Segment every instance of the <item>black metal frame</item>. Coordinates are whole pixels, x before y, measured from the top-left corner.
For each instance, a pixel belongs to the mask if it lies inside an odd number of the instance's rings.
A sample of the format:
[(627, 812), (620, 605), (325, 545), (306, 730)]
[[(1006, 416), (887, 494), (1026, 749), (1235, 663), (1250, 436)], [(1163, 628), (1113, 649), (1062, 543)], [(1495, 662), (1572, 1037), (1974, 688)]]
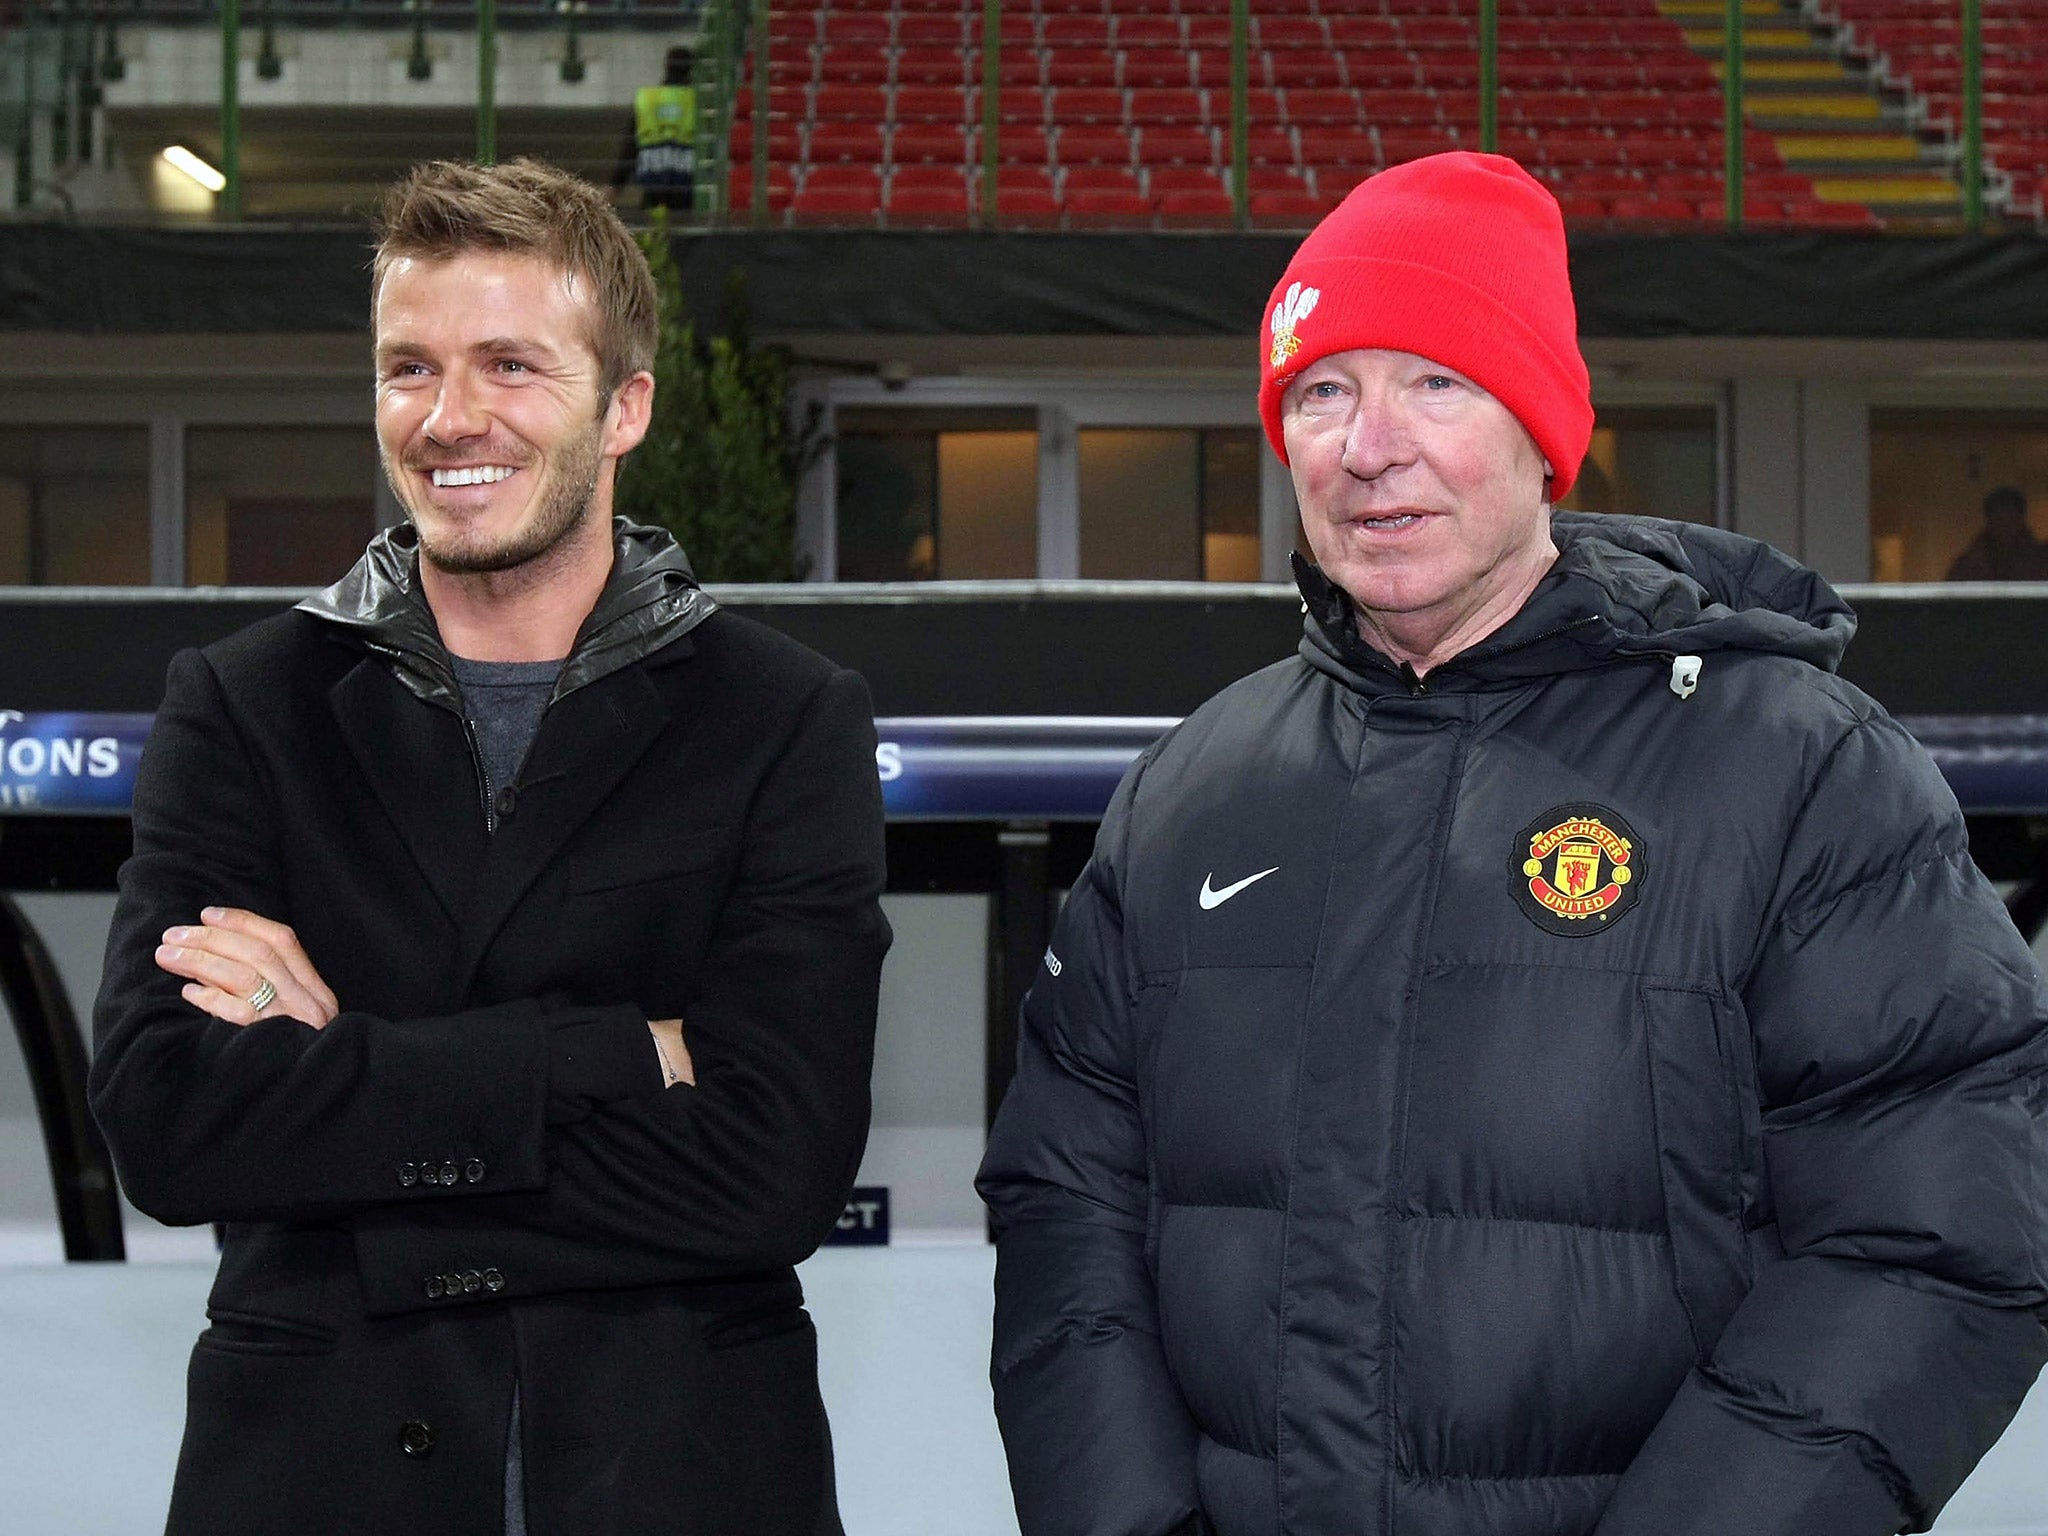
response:
[(67, 1259), (116, 1262), (125, 1258), (121, 1212), (110, 1154), (88, 1107), (86, 1092), (87, 1059), (76, 1018), (47, 948), (13, 898), (0, 891), (0, 993), (13, 1020), (35, 1096)]

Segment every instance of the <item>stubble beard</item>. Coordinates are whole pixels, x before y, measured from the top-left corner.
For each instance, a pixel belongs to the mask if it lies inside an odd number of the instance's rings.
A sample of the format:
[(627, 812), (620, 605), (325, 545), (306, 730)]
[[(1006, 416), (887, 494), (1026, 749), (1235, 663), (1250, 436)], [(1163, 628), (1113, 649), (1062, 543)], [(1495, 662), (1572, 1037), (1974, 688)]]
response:
[(456, 576), (488, 575), (515, 570), (545, 559), (584, 527), (593, 512), (603, 461), (601, 450), (603, 423), (601, 419), (566, 444), (544, 483), (540, 501), (524, 521), (496, 544), (481, 537), (432, 537), (414, 512), (388, 459), (384, 462), (386, 477), (418, 536), (420, 556), (442, 574)]

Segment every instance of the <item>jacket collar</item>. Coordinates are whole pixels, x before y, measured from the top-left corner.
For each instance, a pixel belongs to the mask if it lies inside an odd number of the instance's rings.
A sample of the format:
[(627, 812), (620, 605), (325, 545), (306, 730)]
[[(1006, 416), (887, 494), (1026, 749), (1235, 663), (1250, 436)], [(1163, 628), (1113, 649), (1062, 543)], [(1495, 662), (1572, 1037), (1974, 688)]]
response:
[[(645, 658), (676, 641), (716, 611), (717, 605), (698, 585), (686, 556), (667, 532), (619, 519), (614, 519), (614, 563), (606, 585), (583, 624), (553, 692), (556, 700)], [(360, 560), (338, 583), (298, 604), (298, 608), (351, 634), (385, 658), (400, 681), (421, 699), (461, 712), (461, 693), (435, 620), (419, 588), (417, 534), (409, 523), (401, 523), (375, 537)]]
[[(1855, 613), (1820, 576), (1760, 541), (1723, 530), (1657, 519), (1554, 511), (1551, 530), (1560, 556), (1520, 610), (1497, 631), (1428, 674), (1430, 691), (1473, 690), (1642, 658), (1750, 651), (1790, 656), (1832, 673), (1855, 630)], [(1361, 637), (1354, 601), (1316, 566), (1296, 555), (1295, 572), (1306, 612), (1301, 654), (1310, 665), (1361, 693), (1405, 691), (1413, 677)]]

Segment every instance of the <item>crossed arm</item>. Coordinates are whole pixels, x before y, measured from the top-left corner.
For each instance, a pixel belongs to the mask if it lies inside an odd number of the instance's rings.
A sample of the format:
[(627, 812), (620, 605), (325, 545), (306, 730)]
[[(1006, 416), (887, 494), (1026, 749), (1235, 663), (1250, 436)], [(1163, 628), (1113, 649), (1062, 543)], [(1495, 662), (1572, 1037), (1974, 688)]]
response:
[[(179, 994), (190, 1004), (227, 1023), (244, 1027), (266, 1017), (289, 1017), (321, 1030), (341, 1012), (339, 1003), (289, 926), (244, 909), (214, 906), (202, 910), (199, 924), (169, 928), (154, 955), (159, 968), (186, 981)], [(667, 1087), (696, 1082), (694, 1067), (679, 1018), (648, 1021)]]

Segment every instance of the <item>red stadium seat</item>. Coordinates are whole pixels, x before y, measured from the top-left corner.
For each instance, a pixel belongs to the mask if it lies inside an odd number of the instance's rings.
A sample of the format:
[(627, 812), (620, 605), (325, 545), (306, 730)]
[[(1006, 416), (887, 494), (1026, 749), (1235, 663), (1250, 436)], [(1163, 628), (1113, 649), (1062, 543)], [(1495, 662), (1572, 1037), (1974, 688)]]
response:
[(1198, 190), (1172, 190), (1154, 193), (1159, 223), (1162, 228), (1227, 228), (1235, 222), (1235, 205), (1229, 192), (1218, 181), (1213, 188)]
[(1351, 165), (1370, 166), (1379, 164), (1379, 150), (1371, 134), (1362, 127), (1303, 127), (1300, 131), (1301, 156), (1304, 162), (1317, 166)]
[(1184, 88), (1190, 85), (1192, 78), (1188, 54), (1179, 48), (1126, 51), (1122, 57), (1121, 83), (1128, 87), (1155, 88)]
[(1257, 46), (1266, 50), (1310, 50), (1329, 53), (1332, 46), (1328, 33), (1319, 18), (1304, 15), (1294, 16), (1270, 16), (1257, 17), (1254, 26), (1254, 36)]
[[(814, 47), (780, 44), (771, 46), (769, 69), (771, 87), (802, 87), (810, 84), (817, 74), (817, 51)], [(746, 78), (750, 79), (754, 60), (750, 57), (745, 60)]]
[(808, 137), (808, 154), (812, 162), (843, 161), (878, 163), (885, 158), (886, 143), (884, 126), (878, 122), (851, 122), (827, 121), (813, 123)]
[[(793, 162), (801, 156), (801, 126), (795, 122), (771, 121), (768, 132), (770, 158), (774, 161)], [(743, 119), (734, 124), (729, 141), (729, 154), (734, 163), (751, 163), (754, 145), (754, 125), (751, 120)]]
[(1361, 122), (1361, 105), (1359, 96), (1347, 90), (1294, 90), (1287, 93), (1285, 100), (1288, 121), (1297, 127), (1334, 125), (1351, 126)]
[(1069, 200), (1078, 191), (1101, 192), (1139, 192), (1140, 184), (1136, 174), (1127, 168), (1103, 165), (1078, 165), (1065, 168), (1063, 186)]
[(1574, 80), (1572, 67), (1557, 59), (1527, 59), (1510, 57), (1502, 59), (1499, 70), (1499, 84), (1504, 92), (1534, 92), (1566, 90), (1579, 83)]
[(1185, 191), (1205, 191), (1212, 188), (1225, 190), (1221, 174), (1214, 169), (1190, 165), (1168, 165), (1148, 169), (1145, 174), (1145, 185), (1156, 198), (1168, 192)]
[(1361, 114), (1364, 121), (1377, 125), (1402, 125), (1438, 122), (1441, 116), (1439, 99), (1433, 91), (1380, 91), (1360, 93)]
[(863, 45), (886, 47), (890, 43), (891, 21), (889, 17), (842, 11), (829, 11), (824, 14), (822, 37), (826, 43), (834, 45)]
[(1133, 162), (1133, 139), (1128, 130), (1116, 125), (1084, 125), (1061, 125), (1055, 147), (1056, 157), (1063, 166), (1088, 165), (1127, 167)]
[(1346, 83), (1339, 56), (1323, 52), (1303, 51), (1270, 53), (1265, 56), (1267, 62), (1266, 77), (1274, 87), (1282, 89), (1305, 88), (1342, 88)]
[(1118, 15), (1114, 32), (1115, 46), (1125, 50), (1183, 50), (1186, 44), (1180, 18), (1173, 14), (1145, 15)]
[(1042, 167), (1050, 161), (1052, 153), (1051, 137), (1044, 127), (1033, 124), (1005, 124), (1000, 127), (997, 137), (998, 162), (1006, 166), (1021, 166)]
[(1186, 34), (1188, 45), (1191, 49), (1218, 51), (1228, 54), (1232, 41), (1231, 23), (1228, 14), (1196, 14), (1184, 8)]
[(1050, 49), (1081, 49), (1097, 51), (1108, 51), (1111, 39), (1110, 18), (1098, 10), (1091, 14), (1055, 14), (1046, 16), (1041, 31), (1043, 45)]
[[(1315, 189), (1318, 195), (1326, 200), (1339, 201), (1376, 172), (1376, 167), (1363, 165), (1318, 167), (1315, 173)], [(1254, 197), (1262, 190), (1254, 187)]]
[(1537, 125), (1572, 123), (1587, 124), (1595, 120), (1595, 101), (1588, 93), (1569, 91), (1502, 92), (1500, 103), (1503, 121), (1519, 122)]
[(1246, 182), (1250, 193), (1306, 190), (1308, 185), (1305, 172), (1291, 167), (1254, 165), (1247, 168)]
[(818, 164), (814, 162), (805, 174), (802, 184), (804, 191), (848, 191), (865, 192), (880, 189), (880, 174), (878, 168), (872, 165), (843, 163)]
[(812, 112), (814, 119), (822, 122), (831, 120), (878, 122), (888, 117), (889, 103), (886, 90), (880, 85), (827, 85), (817, 87), (814, 97)]
[(1072, 228), (1112, 228), (1147, 227), (1151, 224), (1154, 210), (1152, 201), (1140, 191), (1083, 189), (1078, 191), (1069, 191), (1065, 199), (1067, 222)]
[(898, 124), (891, 137), (891, 159), (899, 166), (926, 163), (957, 166), (972, 156), (972, 132), (960, 124), (922, 123)]
[(813, 11), (794, 12), (780, 11), (770, 13), (769, 32), (772, 59), (774, 45), (786, 43), (807, 46), (819, 40), (821, 13)]
[[(750, 167), (735, 167), (729, 178), (727, 207), (733, 216), (744, 218), (751, 210), (753, 181)], [(793, 178), (789, 166), (771, 164), (767, 181), (769, 211), (779, 216), (788, 206), (793, 197)]]
[(1604, 221), (1607, 217), (1607, 206), (1598, 198), (1581, 195), (1559, 196), (1560, 213), (1568, 223), (1583, 223)]
[(896, 78), (899, 89), (909, 86), (958, 86), (965, 82), (963, 56), (959, 50), (928, 47), (900, 49), (896, 62)]
[(1138, 158), (1143, 165), (1163, 165), (1180, 164), (1208, 166), (1218, 158), (1215, 142), (1207, 130), (1189, 127), (1146, 127), (1139, 133)]
[(1614, 199), (1609, 205), (1609, 217), (1618, 222), (1648, 222), (1660, 224), (1685, 224), (1701, 222), (1702, 216), (1696, 203), (1691, 200), (1648, 196)]
[(1472, 147), (1460, 143), (1451, 128), (1441, 127), (1435, 133), (1409, 126), (1396, 132), (1382, 132), (1379, 136), (1380, 152), (1384, 163), (1389, 166), (1450, 150)]
[(1181, 125), (1204, 126), (1207, 121), (1202, 91), (1190, 89), (1145, 88), (1130, 91), (1130, 122), (1142, 125)]
[(967, 118), (969, 94), (960, 86), (921, 86), (899, 85), (895, 91), (894, 110), (896, 119), (901, 122), (923, 121), (928, 122), (959, 123)]
[(1074, 49), (1050, 52), (1046, 56), (1045, 79), (1053, 87), (1115, 87), (1118, 83), (1117, 55), (1107, 50)]
[(1125, 119), (1124, 92), (1115, 88), (1071, 87), (1053, 92), (1051, 107), (1052, 120), (1062, 125), (1106, 123), (1122, 123)]
[(949, 187), (923, 186), (891, 187), (884, 216), (885, 223), (893, 227), (962, 227), (971, 220), (971, 206), (967, 186), (963, 182)]
[(1567, 191), (1575, 195), (1611, 198), (1616, 197), (1640, 197), (1660, 194), (1666, 189), (1651, 186), (1640, 171), (1616, 167), (1574, 167), (1564, 172), (1559, 196)]
[[(970, 34), (964, 31), (962, 13), (947, 14), (903, 15), (897, 23), (896, 43), (903, 48), (928, 47), (958, 50), (969, 42)], [(980, 36), (978, 25), (971, 35), (975, 40)]]
[(822, 49), (817, 70), (819, 80), (830, 85), (885, 85), (890, 78), (891, 60), (886, 50), (878, 47), (854, 45), (838, 45)]
[(1253, 194), (1249, 201), (1250, 220), (1256, 227), (1292, 229), (1307, 228), (1317, 223), (1335, 204), (1335, 200), (1303, 192), (1271, 192)]
[[(771, 87), (768, 96), (768, 111), (771, 118), (799, 121), (807, 116), (809, 111), (807, 92), (801, 87)], [(751, 87), (742, 86), (736, 93), (734, 100), (734, 119), (739, 122), (748, 119), (753, 115), (753, 95)]]
[[(999, 121), (1006, 125), (1013, 124), (1041, 125), (1047, 121), (1047, 92), (1035, 87), (1004, 87), (999, 90), (997, 101)], [(970, 120), (979, 122), (981, 114), (980, 91), (970, 88), (968, 95), (968, 113)]]
[[(1285, 129), (1252, 127), (1247, 132), (1247, 149), (1249, 164), (1291, 166), (1298, 163), (1292, 135)], [(1219, 156), (1227, 164), (1231, 155), (1227, 130), (1220, 137)]]
[(1343, 58), (1348, 82), (1352, 87), (1364, 90), (1420, 88), (1422, 79), (1414, 54), (1402, 50), (1349, 53)]
[(1392, 17), (1382, 14), (1337, 15), (1325, 4), (1324, 13), (1328, 19), (1328, 30), (1333, 50), (1368, 49), (1376, 51), (1404, 48), (1399, 25)]

